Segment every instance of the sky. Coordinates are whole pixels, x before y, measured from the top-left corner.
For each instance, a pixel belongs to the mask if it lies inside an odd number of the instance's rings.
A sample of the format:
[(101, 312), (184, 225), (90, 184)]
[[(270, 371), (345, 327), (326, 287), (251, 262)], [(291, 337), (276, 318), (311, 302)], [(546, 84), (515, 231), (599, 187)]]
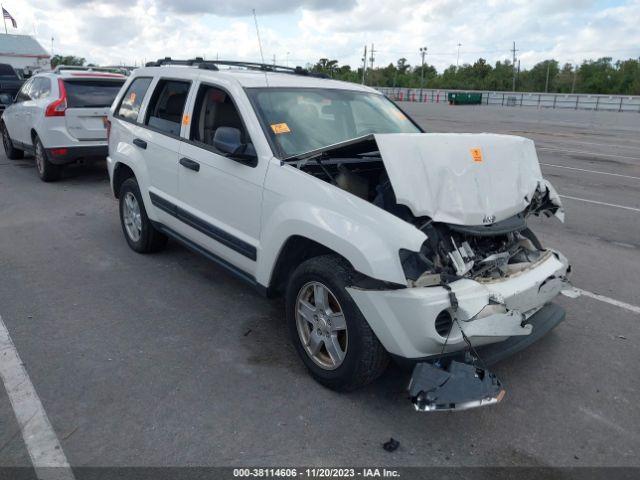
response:
[(481, 56), (492, 63), (512, 56), (511, 49), (516, 41), (517, 57), (524, 69), (548, 58), (576, 64), (586, 59), (607, 56), (615, 58), (640, 58), (640, 0), (483, 0), (161, 0), (3, 0), (3, 5), (19, 23), (17, 31), (8, 24), (9, 33), (33, 34), (48, 51), (52, 48), (55, 54), (80, 56), (95, 64), (136, 64), (169, 56), (173, 58), (189, 58), (196, 57), (261, 61), (261, 56), (252, 10), (256, 11), (265, 62), (292, 66), (314, 63), (323, 56), (356, 67), (361, 65), (364, 47), (374, 45), (375, 65), (386, 65), (404, 56), (411, 65), (420, 65), (420, 47), (427, 47), (426, 62), (441, 70), (457, 62), (458, 43), (460, 64), (471, 63)]

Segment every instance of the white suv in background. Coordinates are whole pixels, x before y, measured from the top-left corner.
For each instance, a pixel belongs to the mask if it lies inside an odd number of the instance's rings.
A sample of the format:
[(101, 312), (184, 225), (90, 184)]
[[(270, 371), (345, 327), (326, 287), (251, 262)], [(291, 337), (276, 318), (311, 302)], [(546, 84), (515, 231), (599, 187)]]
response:
[(125, 75), (79, 67), (59, 67), (53, 72), (37, 74), (25, 82), (10, 106), (5, 109), (0, 126), (6, 155), (11, 159), (21, 159), (25, 151), (35, 154), (38, 176), (46, 182), (58, 179), (63, 165), (81, 160), (104, 159), (108, 151), (107, 145), (106, 116), (115, 97), (126, 79)]
[[(533, 141), (521, 137), (486, 134), (427, 134), (380, 92), (360, 85), (314, 77), (303, 70), (237, 62), (173, 61), (167, 59), (134, 71), (111, 108), (108, 165), (113, 192), (118, 199), (123, 234), (132, 249), (141, 253), (161, 250), (169, 236), (214, 261), (267, 295), (284, 295), (290, 336), (303, 362), (318, 381), (332, 388), (349, 389), (369, 383), (383, 372), (391, 356), (413, 362), (436, 362), (446, 370), (445, 358), (464, 358), (469, 349), (490, 363), (537, 340), (564, 319), (564, 310), (550, 303), (567, 285), (568, 262), (562, 254), (544, 247), (526, 225), (530, 215), (563, 215), (559, 197), (541, 173)], [(429, 379), (423, 367), (414, 378), (419, 386)], [(468, 381), (491, 379), (472, 371)], [(460, 399), (465, 406), (483, 404), (478, 402)]]

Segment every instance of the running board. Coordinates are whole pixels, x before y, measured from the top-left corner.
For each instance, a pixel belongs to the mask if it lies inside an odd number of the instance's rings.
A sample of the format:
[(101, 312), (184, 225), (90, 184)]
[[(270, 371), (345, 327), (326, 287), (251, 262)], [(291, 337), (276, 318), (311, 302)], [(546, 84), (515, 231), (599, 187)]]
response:
[(417, 411), (427, 412), (432, 411), (441, 411), (462, 410), (495, 404), (501, 401), (506, 393), (497, 377), (489, 371), (470, 364), (456, 361), (451, 361), (444, 366), (439, 363), (418, 363), (414, 368), (410, 383), (408, 388), (412, 403)]

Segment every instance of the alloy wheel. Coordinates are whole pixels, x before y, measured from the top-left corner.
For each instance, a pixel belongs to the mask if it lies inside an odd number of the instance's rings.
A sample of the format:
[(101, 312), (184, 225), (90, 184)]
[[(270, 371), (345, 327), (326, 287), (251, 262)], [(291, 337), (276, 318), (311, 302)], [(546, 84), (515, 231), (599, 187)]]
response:
[(123, 199), (123, 220), (127, 234), (133, 242), (138, 242), (141, 236), (142, 228), (142, 222), (140, 208), (138, 201), (134, 194), (127, 191)]
[(40, 142), (36, 142), (35, 156), (37, 171), (42, 175), (44, 172), (45, 163), (44, 152), (43, 148)]
[(315, 364), (326, 370), (333, 370), (339, 367), (343, 362), (347, 353), (348, 339), (347, 326), (343, 310), (336, 297), (326, 285), (316, 281), (305, 283), (297, 295), (295, 312), (297, 330), (305, 351)]

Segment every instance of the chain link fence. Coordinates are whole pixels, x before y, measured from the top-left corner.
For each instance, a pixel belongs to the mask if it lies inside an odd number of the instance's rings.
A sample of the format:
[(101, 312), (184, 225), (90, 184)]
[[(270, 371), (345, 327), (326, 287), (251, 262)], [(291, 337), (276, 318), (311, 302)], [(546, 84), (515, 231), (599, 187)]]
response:
[(529, 107), (563, 109), (621, 112), (631, 112), (640, 113), (640, 96), (580, 94), (540, 93), (526, 92), (497, 92), (489, 91), (441, 89), (419, 89), (388, 87), (373, 87), (395, 101), (402, 101), (432, 103), (448, 103), (449, 93), (473, 92), (482, 94), (481, 104), (486, 105), (520, 107)]

